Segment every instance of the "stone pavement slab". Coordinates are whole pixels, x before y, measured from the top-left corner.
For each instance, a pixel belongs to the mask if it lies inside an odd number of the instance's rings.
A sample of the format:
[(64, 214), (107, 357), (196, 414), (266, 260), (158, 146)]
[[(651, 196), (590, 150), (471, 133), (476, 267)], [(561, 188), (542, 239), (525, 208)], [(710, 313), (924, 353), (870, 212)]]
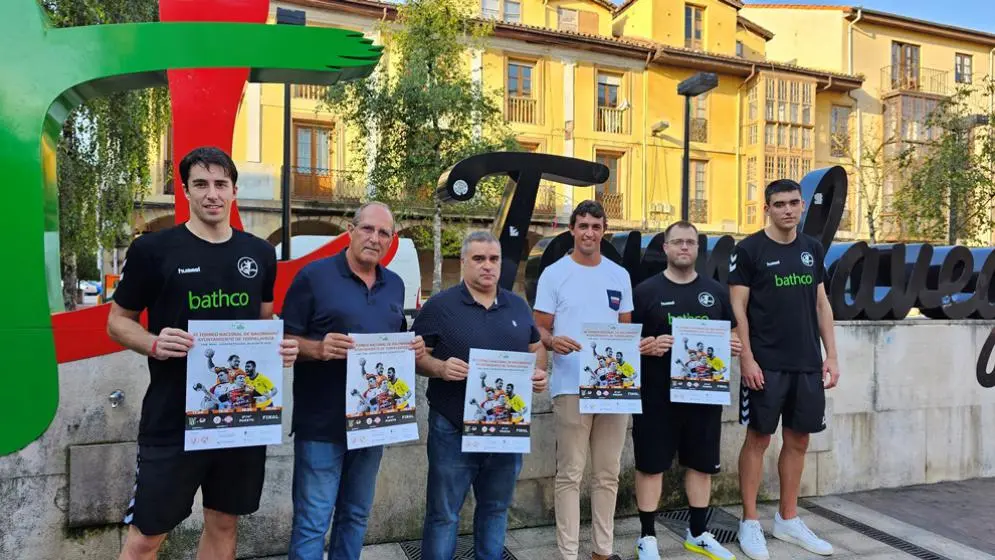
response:
[(846, 500), (978, 550), (995, 555), (995, 479), (989, 478), (946, 483), (853, 493), (839, 496)]

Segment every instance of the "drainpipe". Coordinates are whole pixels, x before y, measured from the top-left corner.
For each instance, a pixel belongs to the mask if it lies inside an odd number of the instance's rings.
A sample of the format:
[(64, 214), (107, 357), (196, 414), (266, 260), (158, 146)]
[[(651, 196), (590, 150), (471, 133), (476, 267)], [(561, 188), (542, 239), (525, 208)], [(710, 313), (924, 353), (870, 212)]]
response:
[(643, 165), (642, 212), (643, 217), (642, 224), (642, 229), (648, 229), (648, 219), (647, 194), (649, 183), (649, 179), (647, 174), (648, 168), (648, 142), (647, 138), (648, 130), (648, 92), (649, 70), (651, 60), (653, 55), (652, 51), (648, 52), (644, 68), (643, 81), (643, 125), (642, 136), (643, 140), (642, 161)]
[[(857, 114), (857, 128), (856, 135), (857, 145), (856, 164), (858, 172), (856, 177), (858, 186), (855, 198), (857, 207), (851, 222), (856, 224), (856, 233), (860, 233), (863, 228), (863, 222), (860, 209), (863, 202), (861, 194), (862, 187), (861, 180), (861, 174), (859, 171), (862, 167), (862, 141), (863, 131), (862, 120), (863, 112), (858, 98), (853, 95), (852, 89), (847, 94), (854, 102)], [(854, 30), (857, 23), (861, 20), (863, 15), (862, 8), (858, 8), (857, 18), (850, 22), (848, 26), (848, 74), (854, 75)]]

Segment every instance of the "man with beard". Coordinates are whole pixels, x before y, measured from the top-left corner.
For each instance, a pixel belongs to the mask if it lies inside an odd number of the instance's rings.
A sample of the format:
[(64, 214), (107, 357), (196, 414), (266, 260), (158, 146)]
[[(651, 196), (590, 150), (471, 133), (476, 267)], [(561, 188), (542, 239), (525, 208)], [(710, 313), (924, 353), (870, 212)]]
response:
[[(676, 454), (681, 465), (686, 467), (685, 486), (689, 504), (690, 522), (685, 535), (684, 548), (716, 560), (735, 558), (706, 529), (706, 516), (710, 498), (711, 475), (719, 473), (722, 406), (718, 405), (675, 403), (670, 401), (670, 377), (671, 349), (673, 345), (672, 322), (674, 318), (693, 318), (729, 321), (735, 327), (735, 320), (725, 287), (712, 279), (699, 276), (694, 268), (698, 248), (696, 228), (690, 222), (678, 221), (665, 230), (664, 250), (667, 257), (667, 267), (663, 272), (645, 280), (634, 291), (633, 322), (642, 324), (642, 336), (657, 338), (667, 353), (660, 356), (642, 356), (642, 414), (633, 414), (632, 433), (636, 468), (635, 487), (641, 526), (641, 536), (637, 543), (638, 560), (658, 560), (660, 556), (655, 535), (655, 518), (662, 490), (662, 473), (670, 468)], [(738, 353), (740, 345), (735, 335), (730, 334), (733, 355)]]

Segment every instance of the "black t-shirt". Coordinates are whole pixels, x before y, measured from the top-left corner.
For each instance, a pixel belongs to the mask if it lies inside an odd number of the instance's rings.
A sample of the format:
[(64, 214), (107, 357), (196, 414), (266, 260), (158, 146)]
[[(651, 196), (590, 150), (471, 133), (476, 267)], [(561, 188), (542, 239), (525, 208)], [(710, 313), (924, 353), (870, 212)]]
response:
[(755, 359), (762, 369), (800, 372), (821, 371), (822, 356), (818, 326), (817, 307), (818, 286), (824, 281), (824, 250), (816, 239), (801, 233), (789, 244), (781, 244), (769, 238), (763, 229), (740, 241), (730, 258), (729, 284), (748, 286), (750, 290), (747, 312), (751, 348)]
[[(463, 282), (431, 297), (425, 304), (413, 323), (412, 330), (424, 339), (426, 347), (432, 348), (432, 357), (444, 361), (454, 357), (468, 363), (471, 348), (520, 352), (528, 352), (530, 345), (539, 342), (540, 336), (534, 323), (532, 311), (524, 299), (510, 291), (500, 288), (494, 304), (488, 310), (475, 301)], [(462, 427), (467, 381), (448, 381), (433, 377), (429, 382), (427, 395), (430, 408), (437, 411), (456, 427)], [(469, 380), (479, 384), (479, 380)]]
[[(117, 305), (133, 311), (148, 309), (148, 330), (155, 335), (167, 326), (187, 330), (188, 320), (260, 319), (261, 303), (273, 301), (276, 272), (276, 260), (274, 248), (265, 241), (245, 232), (234, 230), (231, 239), (222, 243), (211, 243), (196, 236), (183, 224), (169, 229), (143, 235), (131, 243), (122, 276), (113, 297)], [(151, 381), (143, 401), (138, 442), (145, 445), (177, 445), (183, 442), (185, 408), (186, 358), (175, 358), (162, 361), (149, 357)]]
[[(736, 324), (729, 298), (727, 287), (712, 279), (698, 275), (693, 281), (683, 284), (674, 283), (661, 272), (640, 283), (633, 292), (633, 323), (642, 324), (642, 337), (653, 337), (672, 334), (672, 319), (680, 318), (730, 321), (730, 326), (735, 328)], [(670, 366), (672, 359), (672, 351), (668, 351), (663, 357), (641, 355), (643, 391), (666, 392), (670, 387)], [(683, 352), (683, 341), (675, 341), (673, 347)]]

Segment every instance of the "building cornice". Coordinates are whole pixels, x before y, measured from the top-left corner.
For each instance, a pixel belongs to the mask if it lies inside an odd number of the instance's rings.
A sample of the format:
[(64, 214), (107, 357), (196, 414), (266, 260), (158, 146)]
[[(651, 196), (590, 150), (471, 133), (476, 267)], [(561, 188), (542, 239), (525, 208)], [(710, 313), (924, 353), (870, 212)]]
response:
[(737, 23), (741, 25), (746, 29), (762, 37), (768, 41), (774, 38), (775, 34), (771, 31), (752, 21), (742, 16), (737, 16)]

